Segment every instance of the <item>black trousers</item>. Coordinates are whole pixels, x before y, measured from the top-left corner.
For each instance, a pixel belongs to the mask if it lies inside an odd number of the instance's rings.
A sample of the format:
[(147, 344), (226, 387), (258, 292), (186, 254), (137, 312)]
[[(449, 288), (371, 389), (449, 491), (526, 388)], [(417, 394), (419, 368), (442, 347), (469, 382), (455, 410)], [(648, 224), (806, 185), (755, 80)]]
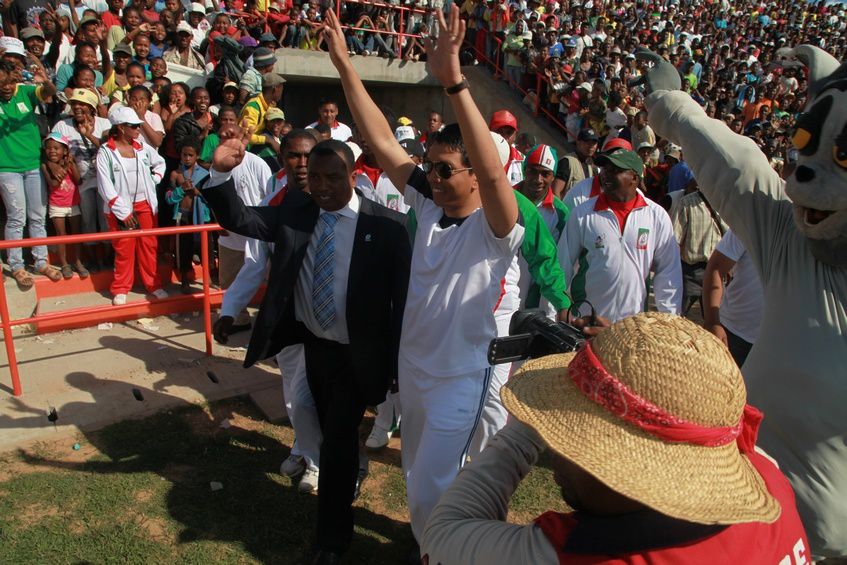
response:
[(732, 332), (724, 326), (724, 330), (727, 336), (728, 348), (732, 356), (739, 368), (742, 367), (749, 353), (752, 348), (753, 344), (745, 340)]
[(696, 302), (700, 302), (702, 307), (702, 286), (705, 269), (708, 263), (702, 262), (691, 264), (682, 261), (681, 265), (683, 278), (683, 302), (682, 306), (683, 310), (683, 316), (687, 315), (692, 305)]
[(353, 529), (353, 513), (352, 504), (359, 463), (359, 446), (358, 429), (363, 417), (366, 404), (355, 382), (350, 346), (318, 338), (308, 333), (304, 343), (307, 378), (316, 406), (323, 439), (320, 451), (320, 471), (318, 487), (318, 512), (316, 532), (316, 548), (342, 553), (351, 544)]

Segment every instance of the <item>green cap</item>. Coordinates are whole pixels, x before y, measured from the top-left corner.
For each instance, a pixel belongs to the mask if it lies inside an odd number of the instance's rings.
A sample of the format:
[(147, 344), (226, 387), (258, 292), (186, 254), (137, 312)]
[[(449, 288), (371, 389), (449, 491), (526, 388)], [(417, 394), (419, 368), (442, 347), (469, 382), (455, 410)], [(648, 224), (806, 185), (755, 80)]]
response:
[(610, 163), (623, 170), (634, 170), (639, 176), (643, 176), (643, 162), (636, 152), (622, 149), (616, 149), (615, 151), (599, 155), (595, 160), (596, 164), (602, 167)]

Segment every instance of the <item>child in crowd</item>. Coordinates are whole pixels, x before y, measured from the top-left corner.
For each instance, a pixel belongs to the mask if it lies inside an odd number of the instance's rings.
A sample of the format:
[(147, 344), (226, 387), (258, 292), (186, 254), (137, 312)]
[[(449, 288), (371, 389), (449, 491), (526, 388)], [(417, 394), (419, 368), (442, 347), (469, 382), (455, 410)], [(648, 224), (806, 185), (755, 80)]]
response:
[[(265, 129), (264, 133), (265, 137), (271, 137), (280, 145), (282, 145), (283, 129), (285, 126), (285, 114), (281, 109), (274, 107), (270, 107), (265, 116)], [(250, 149), (260, 157), (275, 157), (278, 153), (268, 144), (261, 144)]]
[(237, 110), (237, 105), (240, 93), (240, 91), (238, 83), (230, 81), (225, 83), (221, 92), (221, 103), (212, 105), (208, 110), (215, 116), (217, 116), (221, 108), (226, 106), (231, 107)]
[[(208, 176), (208, 170), (198, 163), (199, 152), (199, 140), (191, 140), (182, 145), (180, 152), (180, 164), (177, 169), (171, 172), (170, 179), (170, 189), (166, 194), (166, 201), (173, 206), (173, 218), (175, 225), (202, 225), (208, 223), (210, 219), (209, 209), (198, 195), (197, 185)], [(195, 254), (195, 240), (208, 235), (190, 233), (177, 235), (177, 265), (180, 271), (181, 291), (185, 294), (191, 294), (190, 283), (194, 275), (192, 260)]]
[(211, 132), (204, 139), (199, 159), (207, 167), (211, 162), (213, 154), (220, 142), (218, 131), (225, 126), (233, 125), (237, 125), (237, 114), (234, 108), (230, 106), (221, 106), (215, 121), (215, 130)]
[[(79, 189), (80, 177), (69, 149), (70, 139), (58, 132), (51, 132), (46, 138), (44, 144), (41, 171), (49, 192), (48, 202), (49, 206), (48, 215), (52, 220), (57, 235), (62, 236), (72, 233), (81, 233), (81, 224), (80, 193)], [(89, 273), (82, 263), (78, 251), (78, 244), (70, 244), (74, 265), (69, 264), (67, 244), (58, 244), (58, 252), (61, 263), (61, 272), (64, 279), (71, 279), (75, 269), (81, 278), (89, 277)]]

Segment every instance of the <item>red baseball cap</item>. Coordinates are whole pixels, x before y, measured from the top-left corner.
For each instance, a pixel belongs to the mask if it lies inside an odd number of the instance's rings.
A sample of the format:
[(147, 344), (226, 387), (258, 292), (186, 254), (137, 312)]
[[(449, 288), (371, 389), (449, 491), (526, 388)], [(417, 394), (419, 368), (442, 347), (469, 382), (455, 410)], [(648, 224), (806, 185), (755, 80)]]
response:
[(569, 75), (573, 75), (573, 69), (571, 65), (569, 64), (563, 64), (561, 67), (561, 71), (566, 74)]
[(617, 137), (619, 138), (608, 139), (604, 144), (600, 152), (607, 152), (616, 149), (623, 149), (629, 151), (633, 150), (631, 143), (624, 139)]
[(492, 131), (496, 131), (501, 128), (506, 127), (510, 127), (516, 130), (518, 129), (518, 123), (516, 118), (512, 113), (507, 110), (498, 110), (493, 113), (489, 125), (489, 129)]

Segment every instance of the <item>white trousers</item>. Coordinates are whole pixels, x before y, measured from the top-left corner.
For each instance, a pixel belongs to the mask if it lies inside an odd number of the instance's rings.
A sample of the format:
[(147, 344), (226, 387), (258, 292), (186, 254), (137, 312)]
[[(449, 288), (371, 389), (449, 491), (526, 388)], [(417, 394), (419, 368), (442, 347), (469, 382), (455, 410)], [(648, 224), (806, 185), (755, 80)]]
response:
[(420, 541), (429, 515), (441, 496), (450, 485), (464, 464), (484, 405), (492, 370), (488, 368), (470, 373), (452, 377), (439, 377), (430, 375), (400, 360), (399, 368), (399, 393), (403, 422), (401, 449), (403, 470), (406, 481), (407, 498), (413, 535)]
[(302, 344), (297, 344), (282, 349), (276, 357), (282, 376), (285, 405), (295, 436), (295, 441), (290, 454), (301, 456), (307, 459), (309, 465), (319, 468), (320, 462), (320, 451), (322, 436), (315, 404), (308, 383), (304, 355), (304, 348)]
[(399, 401), (399, 393), (388, 392), (384, 401), (376, 407), (377, 413), (374, 423), (374, 427), (378, 427), (389, 432), (392, 429), (395, 419), (399, 425), (401, 415)]
[(496, 433), (506, 425), (508, 413), (500, 399), (500, 389), (507, 383), (512, 365), (507, 363), (493, 366), (492, 373), (479, 423), (472, 440), (469, 455), (472, 458), (483, 450)]

